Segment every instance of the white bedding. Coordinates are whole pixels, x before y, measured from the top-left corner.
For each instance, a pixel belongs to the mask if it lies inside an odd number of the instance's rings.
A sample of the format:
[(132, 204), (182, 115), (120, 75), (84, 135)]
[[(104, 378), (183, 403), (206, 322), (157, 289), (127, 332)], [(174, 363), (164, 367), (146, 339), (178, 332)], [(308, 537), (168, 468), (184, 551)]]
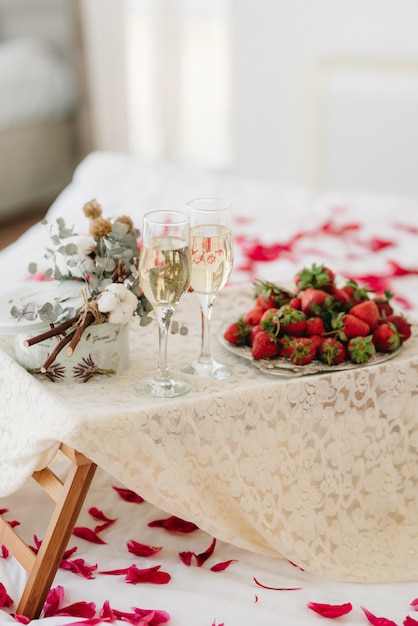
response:
[[(106, 215), (129, 214), (138, 224), (145, 210), (157, 208), (182, 208), (187, 200), (197, 196), (220, 195), (230, 198), (234, 208), (234, 228), (236, 260), (231, 283), (248, 282), (257, 277), (278, 280), (291, 277), (297, 269), (313, 261), (323, 261), (342, 274), (357, 278), (366, 277), (375, 285), (395, 291), (397, 306), (411, 316), (418, 312), (418, 198), (338, 193), (318, 196), (309, 190), (289, 188), (278, 184), (236, 178), (195, 169), (148, 163), (126, 155), (93, 153), (78, 167), (73, 181), (50, 208), (49, 221), (63, 215), (69, 224), (76, 223), (83, 230), (86, 222), (81, 210), (85, 201), (95, 198), (101, 202)], [(123, 501), (112, 487), (119, 483), (99, 469), (77, 525), (92, 528), (98, 524), (89, 513), (89, 507), (96, 507), (116, 521), (103, 533), (104, 545), (94, 544), (73, 536), (69, 547), (78, 546), (73, 558), (84, 558), (87, 565), (98, 566), (91, 580), (60, 568), (53, 586), (62, 585), (65, 590), (64, 606), (79, 601), (94, 602), (98, 612), (107, 599), (115, 610), (130, 611), (132, 607), (165, 610), (171, 615), (170, 626), (251, 626), (255, 624), (293, 626), (326, 622), (307, 607), (309, 601), (337, 604), (352, 602), (353, 610), (338, 621), (348, 626), (368, 624), (362, 607), (401, 626), (407, 614), (418, 619), (411, 603), (418, 595), (416, 582), (364, 585), (337, 582), (302, 571), (287, 561), (259, 556), (218, 541), (210, 558), (200, 567), (185, 565), (179, 558), (180, 551), (192, 551), (198, 554), (208, 549), (213, 538), (199, 530), (189, 534), (170, 533), (160, 528), (149, 528), (147, 522), (168, 516), (147, 503), (135, 504)], [(45, 226), (38, 224), (0, 255), (3, 294), (27, 280), (28, 261), (43, 261), (43, 251), (48, 239)], [(20, 521), (27, 539), (31, 541), (33, 531), (41, 538), (45, 509), (39, 487), (30, 483), (14, 494), (0, 501), (0, 508), (8, 508), (7, 519)], [(125, 583), (122, 576), (104, 576), (97, 571), (128, 567), (133, 563), (142, 568), (158, 565), (172, 576), (168, 585), (140, 584), (135, 586)], [(13, 599), (17, 600), (23, 588), (25, 577), (20, 567), (10, 558), (0, 558), (0, 581)], [(164, 548), (152, 557), (134, 557), (125, 549), (128, 539)], [(48, 625), (75, 623), (76, 617), (55, 617), (42, 618), (38, 623)], [(0, 612), (0, 624), (14, 623), (12, 606)], [(212, 572), (210, 566), (232, 559), (232, 563), (223, 571)], [(254, 579), (267, 586), (281, 589), (264, 589)]]

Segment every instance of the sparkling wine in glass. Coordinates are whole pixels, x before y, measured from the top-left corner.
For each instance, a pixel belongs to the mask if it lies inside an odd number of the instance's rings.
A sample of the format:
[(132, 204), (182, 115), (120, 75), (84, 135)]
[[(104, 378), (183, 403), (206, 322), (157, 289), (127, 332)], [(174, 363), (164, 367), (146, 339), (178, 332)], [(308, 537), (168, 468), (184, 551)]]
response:
[(228, 201), (214, 198), (203, 198), (190, 201), (187, 205), (190, 220), (190, 243), (192, 263), (191, 278), (191, 285), (198, 298), (201, 310), (202, 330), (200, 355), (198, 359), (183, 369), (185, 373), (208, 377), (220, 380), (230, 376), (230, 370), (226, 365), (219, 363), (212, 358), (210, 344), (210, 328), (212, 311), (216, 295), (225, 285), (230, 275), (233, 264), (233, 249), (231, 229), (231, 207)]
[(191, 258), (189, 246), (190, 235), (189, 228), (189, 218), (187, 214), (179, 211), (151, 211), (143, 216), (142, 242), (139, 260), (139, 278), (140, 284), (155, 313), (159, 329), (159, 353), (156, 373), (152, 379), (141, 381), (137, 387), (138, 391), (144, 395), (167, 398), (182, 395), (189, 391), (189, 384), (182, 380), (175, 380), (170, 374), (167, 363), (167, 341), (172, 318), (176, 306), (187, 292), (190, 285), (191, 267)]

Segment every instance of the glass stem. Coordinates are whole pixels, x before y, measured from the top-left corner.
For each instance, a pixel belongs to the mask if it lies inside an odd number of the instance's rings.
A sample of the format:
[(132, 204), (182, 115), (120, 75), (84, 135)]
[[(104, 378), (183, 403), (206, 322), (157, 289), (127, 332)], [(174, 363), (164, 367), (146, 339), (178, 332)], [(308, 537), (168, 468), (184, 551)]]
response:
[(156, 307), (156, 316), (159, 328), (159, 347), (157, 369), (155, 379), (159, 384), (169, 383), (171, 379), (168, 368), (167, 361), (167, 347), (168, 335), (172, 317), (174, 312), (174, 309), (170, 307)]
[(202, 332), (201, 339), (201, 349), (199, 359), (199, 361), (207, 363), (212, 361), (210, 345), (210, 333), (211, 317), (216, 294), (198, 294), (201, 311)]

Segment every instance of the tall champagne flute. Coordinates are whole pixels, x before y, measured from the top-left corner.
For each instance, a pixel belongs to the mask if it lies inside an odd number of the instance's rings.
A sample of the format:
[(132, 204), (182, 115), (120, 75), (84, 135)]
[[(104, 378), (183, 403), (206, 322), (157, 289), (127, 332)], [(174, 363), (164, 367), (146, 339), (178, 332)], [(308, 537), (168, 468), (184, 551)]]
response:
[(152, 211), (145, 214), (143, 219), (142, 240), (139, 261), (139, 278), (140, 284), (155, 313), (159, 328), (159, 353), (156, 373), (152, 379), (142, 381), (137, 387), (138, 391), (144, 395), (167, 398), (182, 395), (188, 392), (190, 387), (186, 381), (173, 379), (169, 372), (167, 361), (167, 342), (171, 321), (175, 308), (189, 288), (191, 271), (191, 261), (189, 245), (189, 219), (186, 213), (175, 211)]
[(193, 200), (186, 204), (190, 220), (190, 242), (192, 262), (191, 285), (198, 298), (201, 310), (202, 329), (200, 357), (195, 361), (181, 370), (185, 373), (208, 377), (220, 380), (230, 376), (230, 369), (212, 358), (210, 344), (210, 328), (213, 305), (217, 294), (225, 285), (230, 275), (233, 264), (233, 250), (231, 228), (231, 207), (228, 201), (215, 198), (203, 198)]

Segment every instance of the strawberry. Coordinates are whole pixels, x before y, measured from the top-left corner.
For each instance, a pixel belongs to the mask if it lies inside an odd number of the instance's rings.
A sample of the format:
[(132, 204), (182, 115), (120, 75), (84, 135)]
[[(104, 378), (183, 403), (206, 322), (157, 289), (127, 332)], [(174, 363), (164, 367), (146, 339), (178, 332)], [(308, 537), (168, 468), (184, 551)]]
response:
[(316, 335), (321, 335), (325, 333), (325, 329), (324, 324), (322, 318), (315, 316), (317, 317), (308, 318), (306, 324), (305, 335), (309, 337)]
[(370, 328), (367, 323), (355, 316), (348, 313), (341, 312), (333, 317), (331, 324), (336, 338), (344, 342), (358, 336), (367, 336), (370, 332)]
[(391, 314), (386, 317), (381, 319), (382, 322), (390, 322), (395, 325), (400, 337), (401, 341), (403, 342), (409, 339), (411, 335), (411, 326), (403, 315)]
[(326, 337), (323, 341), (319, 348), (318, 353), (320, 360), (329, 365), (335, 365), (341, 362), (345, 359), (346, 353), (346, 348), (342, 342), (333, 337)]
[(294, 279), (295, 284), (299, 290), (304, 290), (310, 287), (320, 289), (332, 288), (334, 285), (335, 277), (334, 272), (323, 264), (319, 265), (313, 263), (310, 268), (304, 268), (297, 273)]
[(350, 340), (347, 346), (347, 352), (349, 356), (351, 361), (357, 364), (364, 363), (368, 362), (375, 353), (376, 349), (372, 339), (372, 335), (369, 335), (365, 337), (358, 336), (351, 339)]
[(374, 300), (365, 300), (357, 304), (356, 304), (350, 308), (349, 313), (354, 316), (367, 323), (370, 329), (373, 330), (377, 327), (380, 315), (379, 308)]
[(278, 355), (279, 351), (279, 346), (276, 340), (272, 339), (271, 334), (264, 330), (260, 330), (255, 336), (251, 350), (252, 356), (255, 359), (259, 359), (270, 358)]
[(280, 321), (280, 332), (282, 335), (301, 336), (304, 334), (306, 326), (306, 315), (301, 311), (295, 309), (288, 305), (283, 305), (279, 310), (277, 314)]
[(375, 297), (374, 300), (378, 307), (381, 318), (386, 317), (395, 313), (389, 301), (393, 298), (393, 294), (390, 291), (386, 290), (383, 297)]
[(374, 330), (373, 335), (373, 341), (375, 346), (378, 351), (385, 352), (390, 352), (398, 349), (401, 344), (401, 339), (395, 324), (388, 322), (383, 322)]
[(350, 303), (354, 304), (358, 303), (369, 298), (369, 290), (366, 286), (361, 288), (356, 281), (352, 280), (348, 280), (343, 287), (339, 288), (347, 295)]
[(256, 324), (258, 325), (253, 326), (250, 334), (249, 341), (250, 346), (252, 346), (254, 342), (254, 339), (257, 333), (262, 330), (262, 326), (260, 324)]
[(274, 307), (278, 308), (289, 301), (294, 296), (291, 292), (268, 281), (255, 280), (254, 285), (254, 290), (256, 298), (255, 301), (255, 305), (267, 309)]
[(245, 315), (244, 313), (243, 319), (244, 323), (246, 323), (252, 326), (258, 325), (260, 321), (265, 309), (261, 307), (257, 306), (248, 311)]
[(293, 308), (299, 310), (301, 310), (301, 298), (296, 296), (292, 298), (291, 299), (288, 304)]
[(326, 338), (320, 335), (314, 335), (316, 334), (312, 335), (308, 338), (314, 343), (316, 350), (316, 357), (318, 354), (318, 352), (322, 344), (325, 339)]
[(262, 316), (260, 320), (260, 324), (263, 330), (270, 333), (272, 335), (276, 336), (279, 334), (280, 328), (279, 309), (275, 308), (270, 308), (265, 311)]
[(336, 302), (343, 304), (347, 304), (351, 302), (351, 300), (350, 293), (343, 287), (340, 288), (334, 287), (330, 290), (330, 293), (333, 297)]
[(332, 298), (329, 294), (322, 290), (309, 287), (300, 293), (301, 301), (301, 310), (308, 316), (316, 315), (321, 308), (327, 306), (328, 302), (332, 302)]
[(288, 358), (289, 356), (289, 351), (291, 350), (291, 346), (293, 339), (288, 336), (284, 336), (279, 338), (278, 343), (279, 347), (279, 351), (278, 355), (281, 357)]
[(288, 352), (288, 358), (294, 363), (298, 365), (304, 365), (308, 364), (313, 361), (316, 355), (316, 345), (314, 341), (310, 338), (304, 337), (294, 337), (291, 341)]
[(228, 326), (224, 332), (224, 339), (230, 343), (234, 345), (245, 345), (248, 343), (251, 331), (251, 326), (247, 324), (246, 325), (241, 317), (235, 322), (234, 322)]

